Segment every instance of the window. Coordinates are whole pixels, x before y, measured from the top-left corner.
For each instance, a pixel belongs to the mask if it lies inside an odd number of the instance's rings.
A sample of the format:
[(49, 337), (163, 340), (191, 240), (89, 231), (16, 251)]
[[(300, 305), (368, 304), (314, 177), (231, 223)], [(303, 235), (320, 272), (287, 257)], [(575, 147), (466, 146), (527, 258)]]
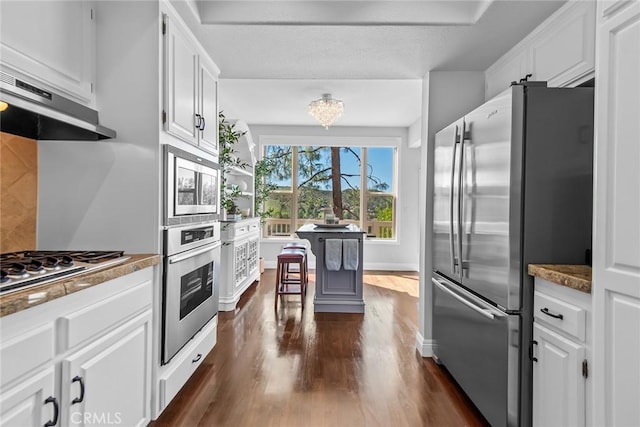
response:
[(392, 147), (336, 147), (316, 146), (264, 145), (263, 157), (273, 162), (274, 166), (266, 180), (276, 186), (263, 208), (271, 213), (264, 226), (264, 237), (291, 237), (299, 227), (306, 223), (323, 222), (323, 209), (330, 208), (341, 221), (356, 224), (371, 238), (386, 239), (395, 239), (395, 216), (396, 197), (395, 193), (396, 149)]

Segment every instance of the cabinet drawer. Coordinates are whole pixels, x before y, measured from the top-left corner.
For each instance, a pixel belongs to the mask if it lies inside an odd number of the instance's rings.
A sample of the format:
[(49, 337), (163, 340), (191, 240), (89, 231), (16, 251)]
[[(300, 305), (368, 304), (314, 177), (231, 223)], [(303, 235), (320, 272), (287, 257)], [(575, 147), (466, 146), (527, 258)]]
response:
[(3, 340), (0, 350), (0, 373), (1, 381), (3, 386), (22, 375), (53, 359), (55, 351), (54, 344), (54, 332), (53, 323), (39, 327), (13, 338), (7, 340)]
[(167, 406), (203, 361), (216, 344), (217, 338), (217, 315), (188, 344), (171, 360), (169, 365), (164, 365), (170, 369), (160, 376), (160, 395), (160, 412)]
[[(152, 305), (152, 289), (151, 280), (145, 280), (118, 294), (98, 302), (80, 310), (59, 318), (62, 349), (69, 349), (97, 335), (101, 332), (110, 329), (139, 312)], [(115, 280), (131, 280), (129, 275)]]
[(537, 322), (539, 320), (583, 341), (585, 340), (586, 330), (586, 310), (580, 307), (557, 298), (535, 290), (534, 299), (534, 316)]

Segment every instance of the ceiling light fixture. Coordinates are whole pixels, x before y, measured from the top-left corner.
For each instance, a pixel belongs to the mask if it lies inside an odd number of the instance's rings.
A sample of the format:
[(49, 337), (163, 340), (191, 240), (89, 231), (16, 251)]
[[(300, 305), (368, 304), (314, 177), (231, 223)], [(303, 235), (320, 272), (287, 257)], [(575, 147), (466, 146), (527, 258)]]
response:
[(319, 123), (327, 129), (340, 117), (344, 109), (344, 106), (342, 101), (331, 98), (331, 94), (322, 94), (322, 98), (313, 101), (308, 105), (309, 114), (315, 118)]

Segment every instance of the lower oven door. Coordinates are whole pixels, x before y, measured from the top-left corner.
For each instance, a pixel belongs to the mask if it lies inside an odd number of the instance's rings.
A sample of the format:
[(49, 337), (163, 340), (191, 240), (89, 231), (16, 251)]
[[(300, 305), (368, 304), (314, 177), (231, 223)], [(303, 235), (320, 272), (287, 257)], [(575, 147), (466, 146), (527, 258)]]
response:
[(167, 257), (165, 261), (163, 296), (163, 342), (162, 363), (166, 364), (191, 338), (217, 314), (218, 309), (220, 260), (221, 254), (221, 242), (217, 242)]

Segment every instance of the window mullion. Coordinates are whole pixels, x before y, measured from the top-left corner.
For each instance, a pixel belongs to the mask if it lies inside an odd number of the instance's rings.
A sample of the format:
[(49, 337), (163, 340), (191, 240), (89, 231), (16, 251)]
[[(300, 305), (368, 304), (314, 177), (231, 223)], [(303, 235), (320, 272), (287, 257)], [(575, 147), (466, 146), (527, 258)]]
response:
[(368, 172), (367, 163), (367, 148), (362, 146), (361, 153), (361, 178), (360, 205), (360, 229), (368, 233), (365, 227), (367, 219), (367, 170)]
[(297, 221), (298, 211), (297, 207), (298, 205), (298, 146), (292, 146), (292, 183), (291, 218), (291, 223), (290, 228), (292, 237), (295, 234)]

